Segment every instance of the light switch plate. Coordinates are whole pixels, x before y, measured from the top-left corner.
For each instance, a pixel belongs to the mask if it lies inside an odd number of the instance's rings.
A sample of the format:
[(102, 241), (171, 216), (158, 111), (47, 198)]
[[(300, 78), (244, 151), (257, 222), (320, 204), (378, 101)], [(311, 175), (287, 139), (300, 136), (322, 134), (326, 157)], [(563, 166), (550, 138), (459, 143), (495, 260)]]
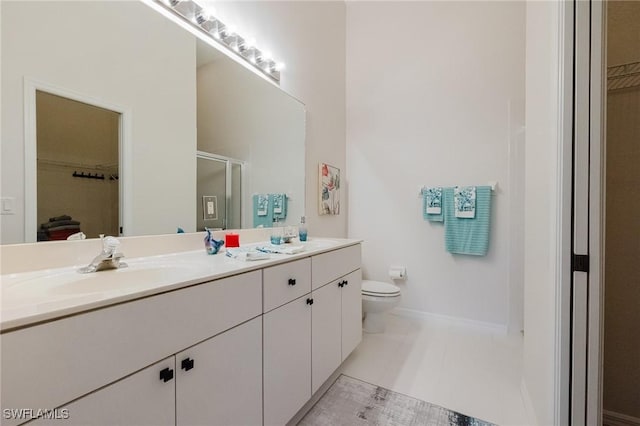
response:
[(218, 213), (217, 202), (217, 196), (203, 196), (203, 220), (217, 220), (218, 216), (217, 211)]
[(0, 214), (5, 215), (14, 215), (15, 213), (15, 198), (13, 197), (2, 197), (0, 200)]

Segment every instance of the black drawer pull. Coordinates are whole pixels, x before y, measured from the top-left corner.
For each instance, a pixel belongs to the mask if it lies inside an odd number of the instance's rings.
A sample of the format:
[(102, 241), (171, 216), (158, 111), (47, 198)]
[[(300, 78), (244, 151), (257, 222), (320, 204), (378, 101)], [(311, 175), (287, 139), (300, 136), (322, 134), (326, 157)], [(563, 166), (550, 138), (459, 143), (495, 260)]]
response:
[(313, 304), (313, 300), (312, 298), (308, 298), (306, 302), (308, 305), (312, 305)]
[(343, 286), (349, 285), (348, 284), (348, 280), (344, 280), (343, 282)]
[(194, 360), (189, 358), (185, 358), (187, 359), (182, 360), (181, 364), (181, 368), (186, 371), (188, 371), (193, 368), (194, 368)]
[(344, 288), (344, 281), (340, 281), (338, 284), (338, 286), (342, 288), (343, 286)]
[(160, 379), (164, 381), (165, 383), (173, 379), (174, 375), (174, 373), (173, 369), (166, 368), (160, 371)]
[(296, 279), (290, 278), (288, 281), (288, 285), (293, 286), (297, 285), (296, 284)]

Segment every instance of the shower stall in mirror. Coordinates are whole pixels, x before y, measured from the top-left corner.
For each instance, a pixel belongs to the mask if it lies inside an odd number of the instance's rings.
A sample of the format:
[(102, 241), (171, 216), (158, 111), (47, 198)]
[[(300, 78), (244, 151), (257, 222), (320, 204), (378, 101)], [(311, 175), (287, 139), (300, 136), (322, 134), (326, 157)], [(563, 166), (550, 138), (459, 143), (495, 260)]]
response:
[(243, 227), (241, 210), (242, 206), (243, 178), (246, 166), (243, 161), (205, 152), (197, 151), (197, 192), (196, 207), (197, 215), (196, 222), (198, 231), (202, 231), (206, 228), (217, 229), (239, 229)]

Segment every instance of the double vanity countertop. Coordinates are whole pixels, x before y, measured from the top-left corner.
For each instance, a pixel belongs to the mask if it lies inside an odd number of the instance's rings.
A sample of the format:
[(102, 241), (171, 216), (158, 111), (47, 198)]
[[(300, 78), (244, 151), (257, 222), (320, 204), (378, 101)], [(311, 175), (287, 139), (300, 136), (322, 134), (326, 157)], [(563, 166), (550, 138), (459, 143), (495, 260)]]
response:
[[(129, 266), (119, 269), (83, 274), (77, 272), (78, 268), (87, 265), (75, 265), (68, 267), (0, 275), (0, 331), (5, 332), (83, 312), (158, 294), (279, 264), (358, 244), (362, 240), (348, 239), (325, 239), (317, 238), (304, 242), (297, 242), (293, 245), (304, 245), (304, 250), (296, 254), (270, 254), (269, 259), (253, 261), (238, 260), (226, 256), (224, 250), (215, 255), (208, 255), (204, 249), (154, 256), (123, 259)], [(246, 247), (266, 245), (262, 243), (242, 245)]]

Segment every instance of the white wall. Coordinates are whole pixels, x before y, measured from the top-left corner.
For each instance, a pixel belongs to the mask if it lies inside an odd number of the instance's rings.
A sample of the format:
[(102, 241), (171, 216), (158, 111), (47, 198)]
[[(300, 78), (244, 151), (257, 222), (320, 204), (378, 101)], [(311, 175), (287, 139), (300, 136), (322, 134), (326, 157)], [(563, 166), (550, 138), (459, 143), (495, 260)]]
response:
[(524, 357), (524, 383), (539, 425), (550, 425), (554, 423), (554, 366), (556, 326), (556, 281), (559, 253), (556, 246), (558, 205), (557, 198), (559, 130), (559, 15), (560, 5), (555, 2), (527, 2), (526, 18), (526, 126), (525, 221), (525, 314)]
[(267, 82), (258, 78), (251, 72), (225, 57), (197, 68), (198, 106), (198, 150), (246, 161), (247, 166), (243, 183), (244, 187), (242, 216), (245, 229), (253, 227), (252, 195), (258, 193), (286, 193), (290, 197), (285, 224), (295, 226), (304, 214), (305, 172), (305, 109), (301, 103)]
[[(514, 162), (523, 157), (514, 152), (522, 141), (524, 102), (524, 38), (525, 8), (522, 2), (348, 2), (347, 7), (347, 155), (349, 191), (349, 238), (363, 238), (363, 267), (366, 278), (388, 281), (387, 268), (393, 264), (406, 265), (409, 277), (402, 285), (402, 307), (506, 326), (509, 316), (510, 278), (516, 288), (522, 289), (521, 269), (510, 270), (510, 263), (522, 265), (516, 235), (509, 235), (512, 222), (517, 223), (522, 212), (522, 204), (512, 209), (512, 196), (521, 197), (522, 167)], [(499, 181), (499, 190), (494, 194), (490, 248), (487, 257), (453, 256), (445, 251), (443, 226), (423, 221), (419, 191), (423, 185), (484, 185), (493, 180)]]
[[(287, 1), (216, 1), (212, 3), (222, 21), (233, 23), (240, 34), (255, 37), (260, 48), (270, 50), (276, 59), (287, 64), (282, 74), (281, 88), (304, 103), (307, 109), (306, 122), (306, 202), (305, 211), (310, 236), (324, 236), (345, 237), (347, 233), (347, 209), (343, 209), (338, 216), (318, 216), (318, 162), (326, 162), (339, 168), (346, 174), (345, 145), (345, 8), (344, 2), (330, 1)], [(346, 206), (346, 187), (341, 191), (341, 205)]]
[(130, 109), (132, 113), (133, 158), (131, 183), (132, 189), (133, 229), (125, 229), (125, 234), (173, 233), (178, 225), (187, 230), (195, 230), (195, 79), (195, 38), (140, 2), (4, 2), (2, 7), (2, 197), (16, 197), (16, 215), (2, 217), (2, 243), (24, 242), (24, 170), (23, 81), (25, 76)]

